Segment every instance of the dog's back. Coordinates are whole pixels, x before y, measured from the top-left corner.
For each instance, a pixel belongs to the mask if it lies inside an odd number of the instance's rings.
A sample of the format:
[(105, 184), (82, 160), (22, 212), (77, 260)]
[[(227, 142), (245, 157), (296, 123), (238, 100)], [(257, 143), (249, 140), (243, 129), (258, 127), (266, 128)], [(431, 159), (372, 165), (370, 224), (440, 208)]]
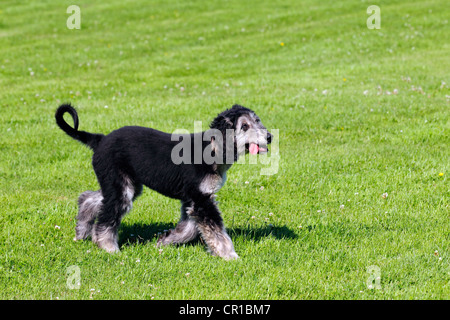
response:
[(135, 184), (144, 185), (168, 197), (184, 200), (182, 196), (186, 194), (186, 182), (191, 182), (195, 175), (195, 168), (187, 163), (175, 164), (172, 158), (172, 151), (174, 147), (179, 141), (171, 141), (171, 134), (163, 132), (150, 128), (131, 126), (127, 126), (114, 131), (104, 137), (94, 152), (93, 159), (93, 166), (96, 171), (106, 171), (113, 167), (119, 170), (132, 179)]

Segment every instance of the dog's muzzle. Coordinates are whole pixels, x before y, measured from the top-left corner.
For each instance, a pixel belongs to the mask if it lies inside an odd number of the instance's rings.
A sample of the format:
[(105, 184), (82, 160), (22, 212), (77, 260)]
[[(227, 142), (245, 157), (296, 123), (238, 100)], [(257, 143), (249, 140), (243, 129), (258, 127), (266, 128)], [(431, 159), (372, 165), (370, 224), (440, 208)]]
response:
[(254, 155), (263, 153), (267, 153), (268, 151), (267, 145), (271, 143), (273, 135), (269, 132), (267, 132), (267, 138), (266, 136), (267, 143), (268, 144), (264, 147), (256, 143), (250, 143), (248, 147), (249, 152)]

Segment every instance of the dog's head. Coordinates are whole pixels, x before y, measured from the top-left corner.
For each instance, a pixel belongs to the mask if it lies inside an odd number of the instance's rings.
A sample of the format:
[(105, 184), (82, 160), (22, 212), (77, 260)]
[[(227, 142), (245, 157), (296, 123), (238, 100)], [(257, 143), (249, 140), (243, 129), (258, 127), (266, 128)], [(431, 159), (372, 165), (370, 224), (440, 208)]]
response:
[(229, 132), (233, 132), (234, 161), (237, 161), (238, 157), (248, 152), (252, 154), (263, 154), (268, 152), (268, 144), (270, 144), (272, 140), (272, 135), (265, 127), (258, 116), (251, 110), (239, 105), (233, 105), (232, 109), (228, 109), (218, 115), (212, 122), (210, 126), (211, 129), (217, 129), (222, 132), (224, 147), (224, 160), (226, 157), (226, 153), (230, 153), (229, 146), (226, 142)]

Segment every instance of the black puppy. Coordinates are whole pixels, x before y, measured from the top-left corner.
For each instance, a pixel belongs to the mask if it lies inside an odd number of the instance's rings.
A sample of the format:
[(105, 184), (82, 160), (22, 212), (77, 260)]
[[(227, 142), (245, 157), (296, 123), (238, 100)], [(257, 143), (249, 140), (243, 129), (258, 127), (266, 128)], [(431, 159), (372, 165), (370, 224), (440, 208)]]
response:
[[(90, 133), (78, 130), (78, 116), (76, 110), (69, 104), (63, 104), (56, 111), (56, 121), (60, 128), (70, 136), (88, 146), (94, 151), (92, 162), (101, 190), (83, 192), (78, 199), (79, 210), (77, 218), (76, 235), (77, 240), (91, 236), (93, 241), (108, 252), (118, 252), (118, 229), (122, 218), (132, 207), (132, 203), (140, 194), (144, 185), (164, 195), (181, 201), (181, 218), (176, 228), (165, 233), (158, 239), (158, 245), (177, 244), (185, 243), (194, 239), (200, 234), (207, 244), (211, 253), (227, 259), (238, 258), (230, 238), (225, 230), (221, 216), (214, 200), (215, 194), (224, 185), (226, 178), (226, 172), (239, 157), (247, 151), (254, 154), (267, 152), (267, 145), (271, 142), (272, 136), (262, 124), (257, 115), (250, 109), (237, 105), (219, 114), (211, 123), (209, 131), (192, 134), (169, 134), (149, 128), (130, 126), (121, 128), (107, 135)], [(73, 128), (65, 122), (63, 115), (67, 112), (72, 116), (74, 123)]]

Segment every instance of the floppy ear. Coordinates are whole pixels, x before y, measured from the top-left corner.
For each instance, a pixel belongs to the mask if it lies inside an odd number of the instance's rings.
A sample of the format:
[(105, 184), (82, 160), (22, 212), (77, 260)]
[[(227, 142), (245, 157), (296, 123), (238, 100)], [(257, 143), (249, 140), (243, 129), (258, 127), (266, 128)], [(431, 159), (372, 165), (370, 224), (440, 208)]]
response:
[[(232, 120), (227, 116), (220, 113), (212, 122), (210, 126), (211, 129), (216, 129), (220, 131), (222, 135), (222, 140), (223, 144), (220, 146), (215, 142), (211, 141), (213, 145), (211, 146), (214, 148), (222, 148), (223, 159), (224, 163), (229, 163), (233, 158), (233, 161), (237, 161), (237, 148), (234, 136), (234, 132), (230, 138), (229, 134), (227, 138), (227, 130), (230, 129), (234, 131), (234, 124)], [(232, 139), (232, 142), (227, 142), (228, 139)]]
[(210, 126), (210, 128), (212, 128), (220, 130), (224, 136), (226, 129), (233, 129), (234, 124), (233, 123), (229, 118), (221, 114), (220, 114), (213, 120)]

